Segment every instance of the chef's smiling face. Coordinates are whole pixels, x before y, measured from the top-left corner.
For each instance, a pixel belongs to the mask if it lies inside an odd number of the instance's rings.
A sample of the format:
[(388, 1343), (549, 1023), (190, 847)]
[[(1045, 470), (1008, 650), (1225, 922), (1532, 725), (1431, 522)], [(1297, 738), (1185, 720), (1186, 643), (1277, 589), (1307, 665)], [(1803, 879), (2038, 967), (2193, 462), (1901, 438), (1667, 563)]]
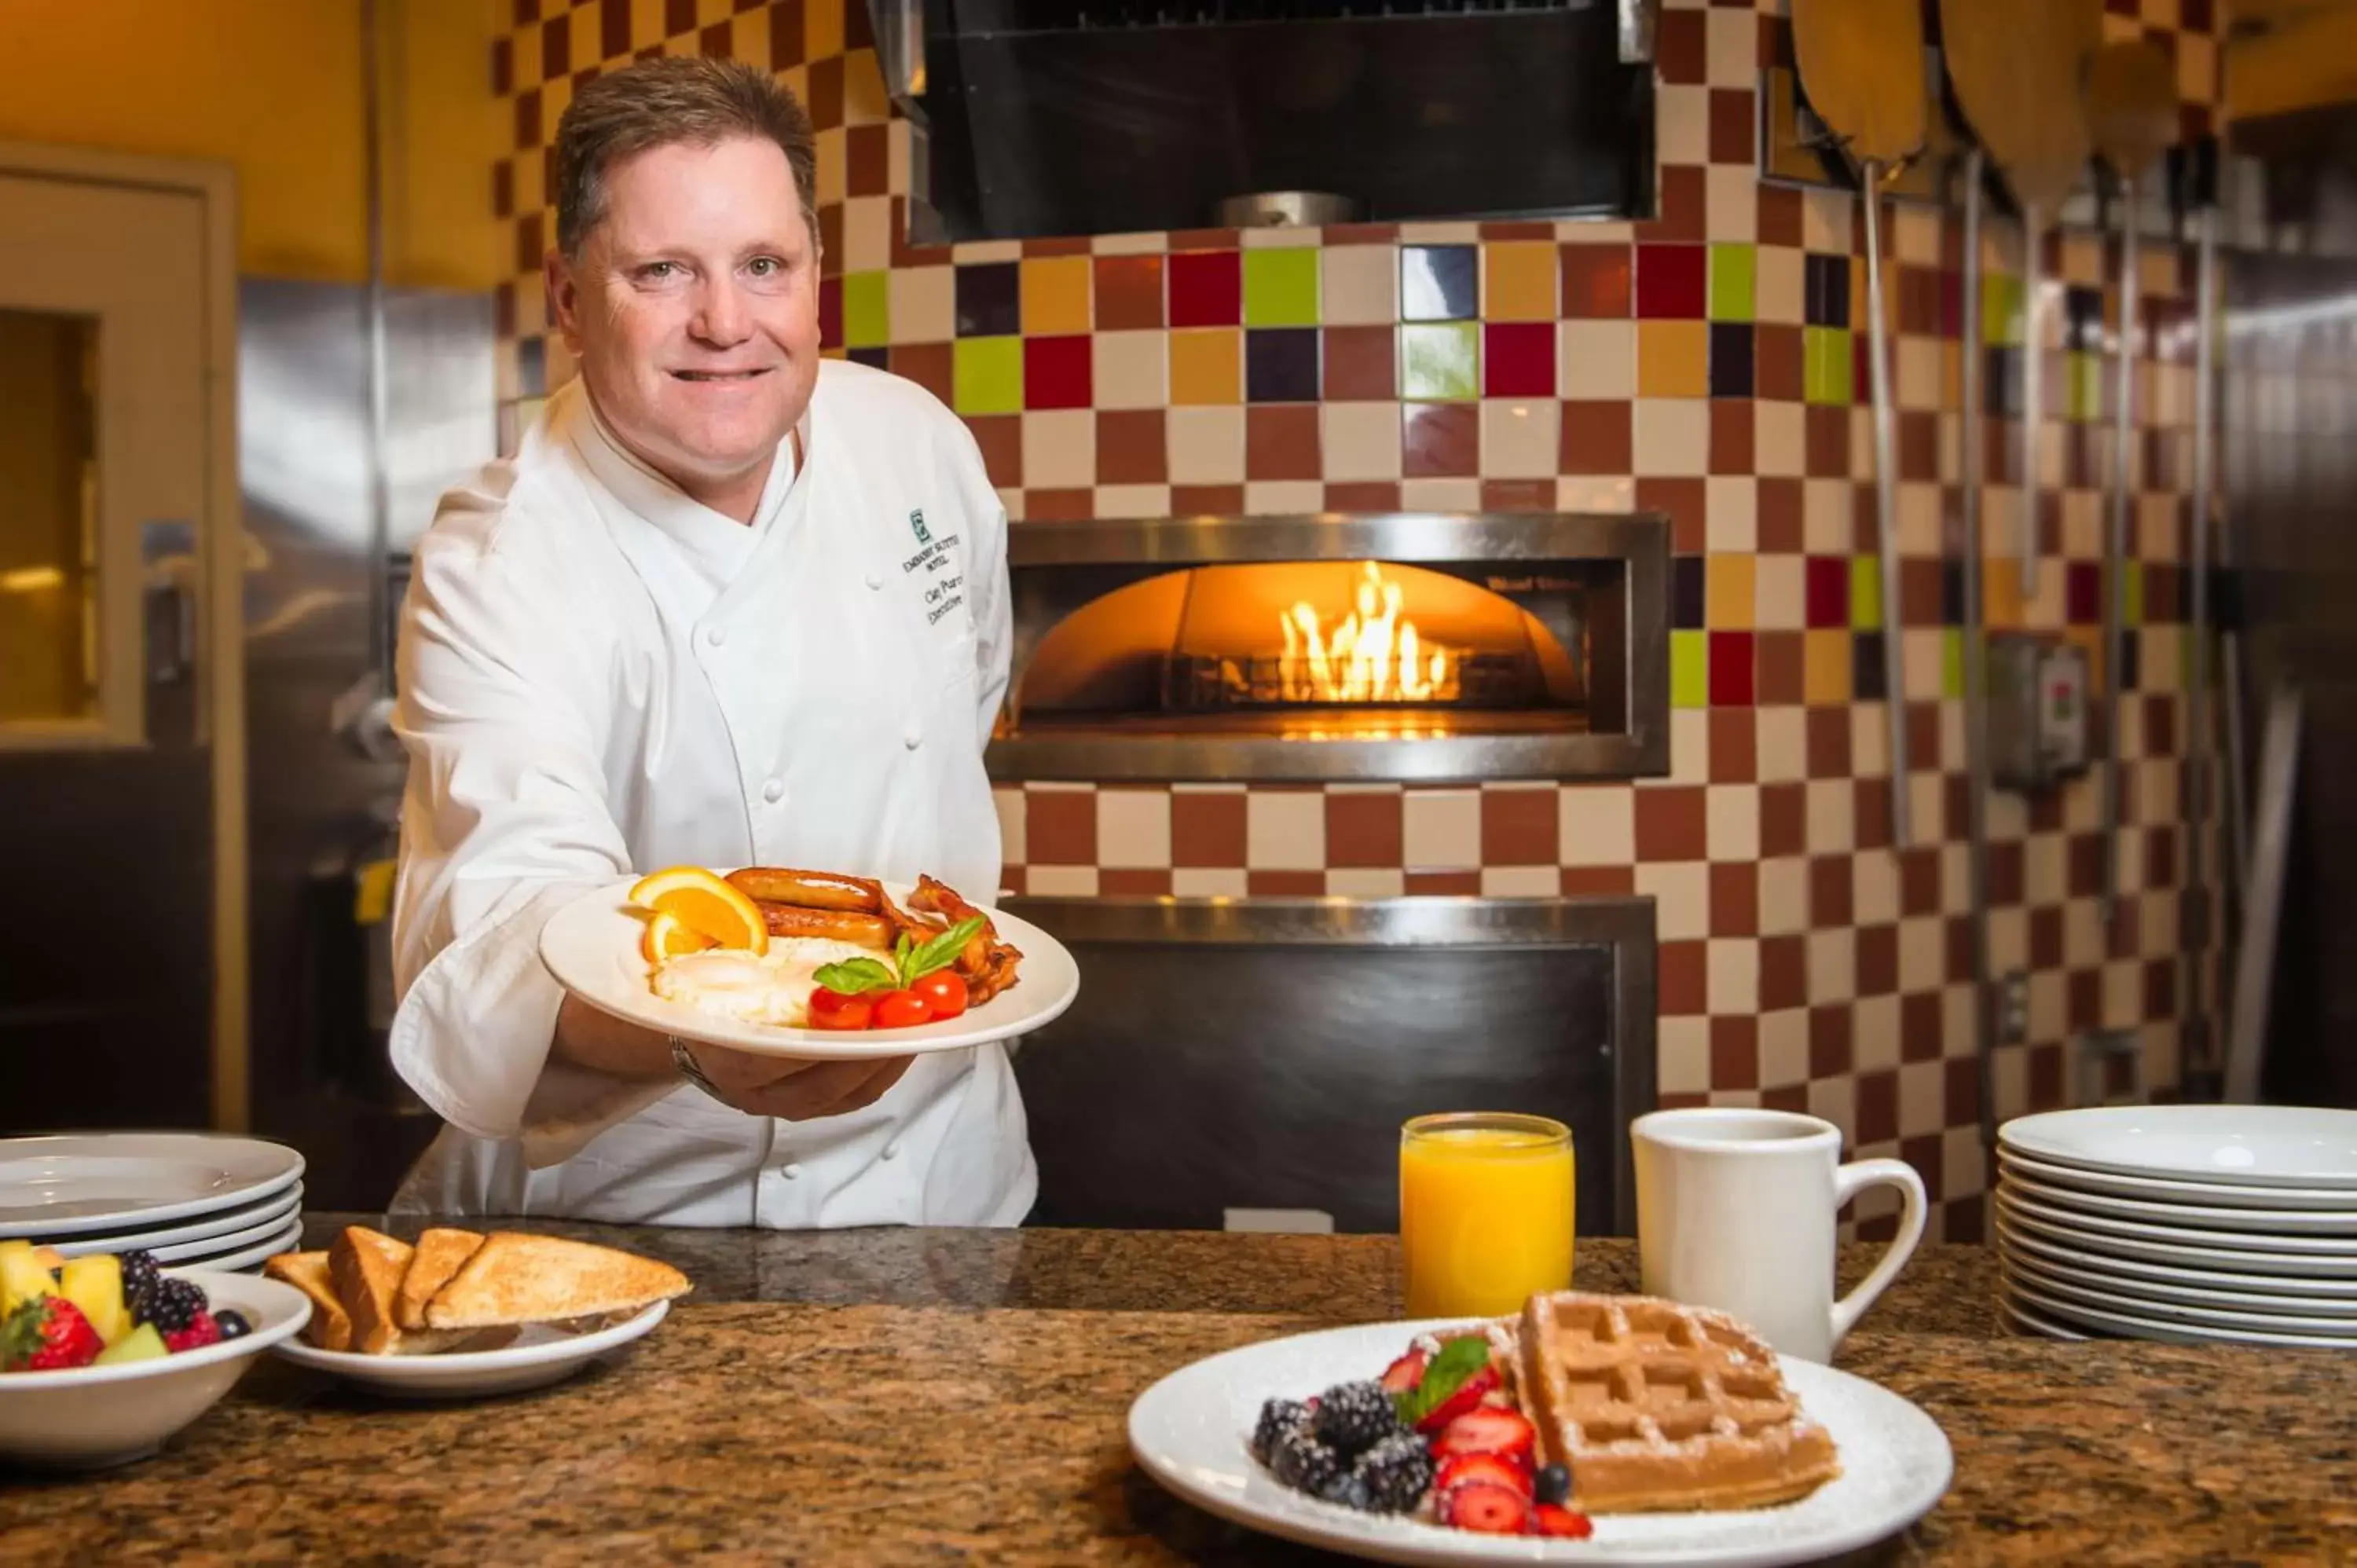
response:
[(551, 305), (602, 418), (632, 452), (697, 499), (742, 520), (749, 519), (779, 444), (804, 413), (814, 386), (819, 358), (819, 256), (790, 164), (779, 145), (765, 140), (736, 136), (712, 145), (670, 144), (624, 160), (605, 171), (605, 211), (571, 259), (553, 252), (547, 267)]

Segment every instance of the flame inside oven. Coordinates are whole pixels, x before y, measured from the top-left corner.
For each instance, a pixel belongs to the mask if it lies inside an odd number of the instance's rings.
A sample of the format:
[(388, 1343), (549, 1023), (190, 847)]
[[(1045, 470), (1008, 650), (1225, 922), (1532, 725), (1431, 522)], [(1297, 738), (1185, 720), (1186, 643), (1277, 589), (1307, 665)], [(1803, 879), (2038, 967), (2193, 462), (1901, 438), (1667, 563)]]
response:
[(1377, 562), (1363, 562), (1351, 608), (1331, 625), (1308, 599), (1296, 600), (1279, 618), (1283, 648), (1278, 668), (1282, 700), (1290, 703), (1347, 703), (1456, 701), (1459, 651), (1435, 646), (1427, 651), (1415, 622), (1401, 614), (1405, 593), (1400, 584), (1385, 576)]

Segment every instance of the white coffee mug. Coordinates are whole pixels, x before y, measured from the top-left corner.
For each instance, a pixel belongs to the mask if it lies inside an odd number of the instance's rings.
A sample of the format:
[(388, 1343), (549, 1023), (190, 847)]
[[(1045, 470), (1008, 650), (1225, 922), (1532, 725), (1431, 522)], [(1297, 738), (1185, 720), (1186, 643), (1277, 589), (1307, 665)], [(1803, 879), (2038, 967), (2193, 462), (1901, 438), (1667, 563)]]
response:
[[(1668, 1110), (1642, 1115), (1631, 1126), (1643, 1292), (1726, 1312), (1749, 1324), (1781, 1354), (1822, 1363), (1910, 1258), (1925, 1228), (1926, 1195), (1917, 1172), (1902, 1161), (1884, 1158), (1840, 1164), (1840, 1129), (1818, 1117), (1792, 1112), (1730, 1107)], [(1835, 1212), (1861, 1190), (1884, 1182), (1900, 1187), (1903, 1203), (1898, 1236), (1865, 1280), (1839, 1301), (1834, 1300)]]

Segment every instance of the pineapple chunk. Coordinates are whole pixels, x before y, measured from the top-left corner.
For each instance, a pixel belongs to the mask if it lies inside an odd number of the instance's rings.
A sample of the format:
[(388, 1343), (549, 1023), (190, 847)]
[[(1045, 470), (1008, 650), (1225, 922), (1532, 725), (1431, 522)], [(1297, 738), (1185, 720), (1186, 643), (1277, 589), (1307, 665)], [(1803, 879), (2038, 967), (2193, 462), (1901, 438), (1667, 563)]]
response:
[(98, 1355), (94, 1364), (106, 1365), (160, 1358), (168, 1354), (168, 1348), (153, 1324), (143, 1323), (118, 1342), (111, 1345)]
[(82, 1311), (107, 1347), (114, 1346), (130, 1334), (134, 1325), (124, 1296), (120, 1258), (113, 1254), (93, 1254), (66, 1261), (60, 1281), (60, 1293)]
[(58, 1294), (55, 1280), (38, 1260), (30, 1243), (23, 1240), (0, 1241), (0, 1316), (6, 1316), (25, 1302)]

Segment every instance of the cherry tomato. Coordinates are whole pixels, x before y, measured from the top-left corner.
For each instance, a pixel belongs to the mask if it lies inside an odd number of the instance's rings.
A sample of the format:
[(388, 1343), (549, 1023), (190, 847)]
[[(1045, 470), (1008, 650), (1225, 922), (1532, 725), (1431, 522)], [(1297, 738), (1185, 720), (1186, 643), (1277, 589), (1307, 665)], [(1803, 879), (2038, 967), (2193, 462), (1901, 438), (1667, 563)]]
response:
[(925, 1024), (932, 1015), (931, 1007), (925, 998), (913, 991), (902, 989), (883, 993), (875, 1002), (871, 1026), (878, 1028), (896, 1028)]
[(956, 1017), (965, 1011), (968, 1004), (968, 989), (962, 977), (952, 970), (940, 970), (919, 979), (910, 989), (931, 1005), (931, 1017), (936, 1021)]
[(845, 994), (821, 986), (813, 993), (808, 1004), (810, 1023), (814, 1029), (861, 1030), (870, 1026), (874, 1005), (873, 997), (867, 993)]

